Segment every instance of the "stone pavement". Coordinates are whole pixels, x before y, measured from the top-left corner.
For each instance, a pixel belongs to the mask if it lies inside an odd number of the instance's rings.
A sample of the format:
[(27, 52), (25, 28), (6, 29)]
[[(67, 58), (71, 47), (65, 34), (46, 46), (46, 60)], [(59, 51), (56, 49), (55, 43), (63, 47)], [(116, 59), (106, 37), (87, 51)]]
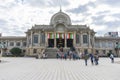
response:
[(95, 66), (95, 65), (92, 66), (89, 59), (88, 66), (85, 66), (84, 64), (84, 60), (72, 60), (48, 59), (43, 60), (45, 59), (26, 58), (20, 58), (12, 57), (10, 58), (2, 58), (2, 63), (0, 63), (0, 80), (120, 80), (120, 64), (116, 62), (120, 61), (120, 58), (115, 58), (115, 62), (117, 63), (111, 63), (110, 59), (108, 58), (100, 58), (99, 65)]

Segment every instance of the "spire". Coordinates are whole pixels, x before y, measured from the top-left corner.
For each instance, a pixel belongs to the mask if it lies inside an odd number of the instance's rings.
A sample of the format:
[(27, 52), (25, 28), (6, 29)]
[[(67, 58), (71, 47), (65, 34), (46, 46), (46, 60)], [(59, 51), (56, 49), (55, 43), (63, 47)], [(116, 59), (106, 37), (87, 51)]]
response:
[(62, 5), (61, 7), (62, 0), (59, 0), (60, 12), (62, 12)]

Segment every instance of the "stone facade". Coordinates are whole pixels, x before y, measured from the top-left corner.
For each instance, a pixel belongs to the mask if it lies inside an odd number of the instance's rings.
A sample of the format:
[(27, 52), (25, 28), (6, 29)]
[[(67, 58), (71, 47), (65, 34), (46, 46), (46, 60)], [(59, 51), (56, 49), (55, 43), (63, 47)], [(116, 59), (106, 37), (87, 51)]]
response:
[(116, 46), (116, 42), (120, 42), (120, 37), (115, 38), (111, 37), (95, 37), (95, 33), (97, 33), (93, 31), (95, 30), (90, 29), (89, 26), (85, 25), (72, 25), (70, 17), (66, 14), (60, 11), (52, 16), (51, 20), (49, 25), (35, 25), (30, 29), (27, 31), (26, 32), (26, 37), (7, 37), (1, 36), (0, 38), (0, 42), (4, 44), (6, 49), (7, 50), (3, 52), (9, 53), (9, 50), (14, 47), (18, 47), (22, 49), (25, 54), (25, 55), (32, 56), (36, 55), (41, 52), (42, 49), (51, 48), (56, 48), (63, 47), (65, 49), (69, 49), (69, 48), (74, 46), (77, 50), (78, 52), (82, 52), (82, 53), (86, 52), (91, 53), (98, 53), (103, 56), (106, 56), (109, 51), (111, 51), (116, 54), (115, 48)]

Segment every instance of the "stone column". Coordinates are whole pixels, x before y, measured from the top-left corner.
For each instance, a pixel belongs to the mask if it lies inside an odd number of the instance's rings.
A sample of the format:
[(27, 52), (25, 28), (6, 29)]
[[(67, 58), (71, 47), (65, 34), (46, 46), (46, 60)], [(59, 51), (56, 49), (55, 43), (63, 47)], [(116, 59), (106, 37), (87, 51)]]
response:
[(7, 40), (6, 48), (7, 47), (9, 46), (8, 43), (10, 41)]
[(31, 48), (33, 45), (33, 31), (31, 31)]
[(88, 47), (90, 48), (91, 47), (91, 43), (90, 38), (91, 40), (90, 32), (89, 30), (88, 35)]
[[(106, 39), (105, 44), (106, 44), (105, 47), (107, 50), (109, 48), (108, 45), (109, 47), (108, 42)], [(101, 48), (102, 48), (102, 47), (101, 46)]]
[(56, 48), (56, 32), (54, 32), (54, 48)]
[(80, 44), (82, 48), (83, 38), (82, 36), (83, 36), (81, 31), (80, 34)]
[(73, 44), (74, 48), (76, 45), (76, 32), (74, 30), (73, 37), (74, 41), (73, 42), (74, 46)]
[(95, 43), (94, 34), (92, 37), (92, 53), (94, 53), (94, 47)]
[(102, 48), (102, 44), (101, 43), (103, 42), (99, 41), (100, 47), (101, 48)]
[(45, 32), (45, 47), (48, 47), (48, 43), (47, 32)]
[(39, 30), (39, 40), (38, 38), (39, 41), (38, 42), (40, 47), (41, 41), (41, 32)]
[(64, 36), (65, 34), (65, 39), (64, 37), (65, 41), (65, 48), (67, 48), (67, 33), (65, 32)]
[(30, 51), (30, 55), (33, 54), (33, 47), (32, 49), (33, 45), (33, 31), (31, 31), (31, 46)]
[(23, 40), (21, 40), (20, 43), (20, 47), (23, 48), (24, 47), (23, 44)]
[(26, 34), (27, 38), (26, 44), (27, 42), (27, 48), (29, 45), (29, 38), (28, 34)]
[(14, 48), (16, 45), (17, 43), (18, 42), (14, 40)]

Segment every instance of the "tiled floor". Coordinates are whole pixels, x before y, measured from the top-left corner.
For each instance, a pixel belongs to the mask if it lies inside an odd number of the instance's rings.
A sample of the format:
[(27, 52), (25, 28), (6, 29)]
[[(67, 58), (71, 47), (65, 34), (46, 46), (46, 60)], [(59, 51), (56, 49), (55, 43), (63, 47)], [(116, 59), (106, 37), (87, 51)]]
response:
[[(26, 58), (15, 58), (17, 57), (11, 58), (7, 58), (3, 57), (2, 59), (2, 63), (0, 63), (0, 80), (120, 80), (120, 64), (116, 63), (111, 63), (111, 62), (109, 58), (100, 58), (99, 63), (99, 65), (95, 66), (96, 65), (91, 65), (90, 60), (88, 60), (88, 66), (85, 66), (84, 64), (84, 60), (72, 60), (48, 59), (43, 60), (45, 59)], [(116, 62), (120, 61), (120, 58), (115, 58), (115, 62)]]

